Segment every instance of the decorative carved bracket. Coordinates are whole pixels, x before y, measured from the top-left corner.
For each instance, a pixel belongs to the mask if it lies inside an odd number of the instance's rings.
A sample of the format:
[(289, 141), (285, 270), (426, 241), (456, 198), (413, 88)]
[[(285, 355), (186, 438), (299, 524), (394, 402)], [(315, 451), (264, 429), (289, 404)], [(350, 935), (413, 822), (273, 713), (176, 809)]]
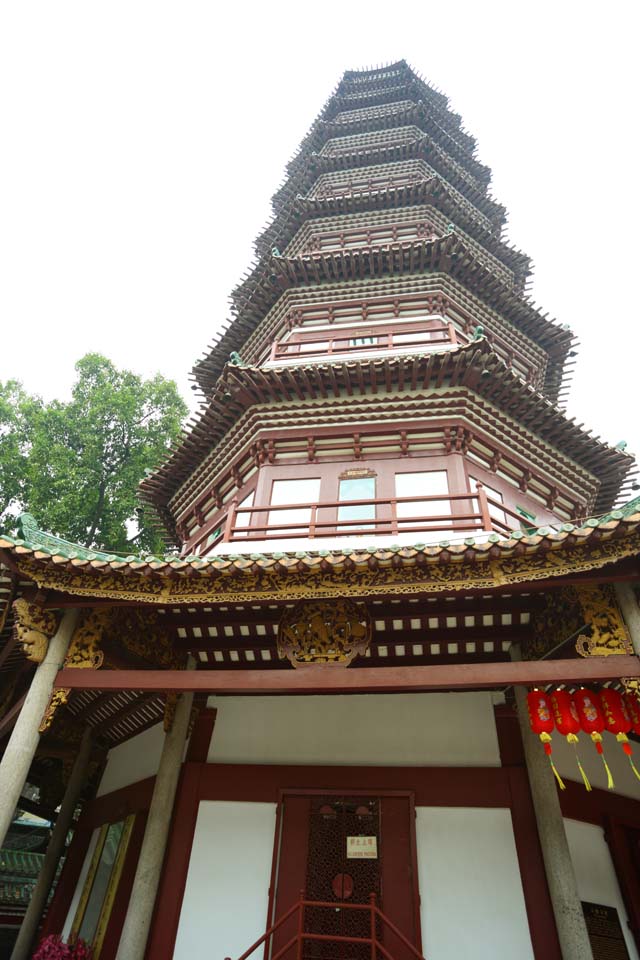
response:
[(613, 586), (609, 584), (600, 586), (584, 585), (575, 588), (585, 622), (591, 627), (590, 636), (580, 635), (576, 642), (576, 650), (582, 656), (606, 656), (620, 654), (633, 654), (633, 648), (623, 619), (619, 609)]
[[(74, 633), (64, 663), (64, 667), (99, 669), (104, 661), (104, 654), (99, 645), (104, 631), (111, 621), (111, 607), (99, 607), (92, 610), (86, 611)], [(48, 730), (59, 707), (67, 703), (70, 692), (66, 687), (54, 690), (39, 727), (41, 733)]]
[(18, 642), (22, 647), (27, 659), (40, 664), (46, 655), (50, 638), (54, 635), (58, 624), (58, 618), (53, 611), (45, 610), (40, 606), (21, 598), (14, 601), (12, 605), (14, 617), (14, 633)]
[(633, 650), (623, 619), (618, 607), (613, 585), (581, 585), (552, 592), (547, 595), (545, 607), (535, 614), (532, 637), (523, 643), (523, 652), (527, 659), (539, 659), (575, 636), (575, 649), (581, 657), (606, 656), (618, 654), (632, 654)]
[(280, 622), (277, 640), (279, 658), (288, 658), (294, 666), (313, 663), (332, 664), (346, 666), (359, 654), (364, 654), (369, 645), (371, 637), (371, 622), (368, 612), (364, 606), (345, 599), (340, 599), (333, 601), (299, 601), (293, 608), (286, 610)]

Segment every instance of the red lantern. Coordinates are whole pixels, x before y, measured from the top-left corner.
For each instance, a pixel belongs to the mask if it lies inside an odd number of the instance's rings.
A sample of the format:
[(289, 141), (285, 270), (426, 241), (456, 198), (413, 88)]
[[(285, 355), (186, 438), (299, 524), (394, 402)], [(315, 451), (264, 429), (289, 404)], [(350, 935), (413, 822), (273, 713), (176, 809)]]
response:
[(623, 750), (627, 756), (631, 767), (636, 777), (640, 780), (640, 775), (633, 762), (632, 755), (633, 751), (626, 734), (632, 729), (632, 721), (624, 699), (616, 690), (605, 688), (599, 694), (605, 720), (606, 730), (615, 735), (618, 742), (622, 744)]
[(587, 791), (591, 791), (591, 786), (581, 763), (577, 750), (578, 738), (577, 734), (581, 728), (579, 714), (568, 692), (557, 690), (550, 695), (550, 700), (556, 727), (561, 734), (566, 737), (568, 743), (574, 747), (577, 765)]
[(554, 774), (561, 789), (566, 788), (555, 766), (552, 757), (551, 734), (554, 728), (554, 723), (550, 700), (544, 692), (535, 689), (527, 695), (527, 704), (531, 729), (540, 738)]
[(605, 721), (598, 695), (593, 691), (582, 688), (575, 693), (573, 698), (580, 720), (580, 724), (583, 731), (589, 734), (603, 763), (607, 776), (607, 789), (614, 789), (614, 782), (603, 751), (602, 740), (602, 733), (605, 728)]
[(623, 700), (628, 712), (631, 723), (631, 730), (636, 734), (640, 735), (640, 701), (635, 693), (630, 692), (624, 695)]

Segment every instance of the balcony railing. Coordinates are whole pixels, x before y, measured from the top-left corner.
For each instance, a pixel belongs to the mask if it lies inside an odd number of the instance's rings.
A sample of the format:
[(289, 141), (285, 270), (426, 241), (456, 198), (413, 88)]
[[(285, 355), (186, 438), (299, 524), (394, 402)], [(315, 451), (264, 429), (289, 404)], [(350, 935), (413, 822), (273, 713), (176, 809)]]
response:
[[(390, 932), (400, 944), (403, 957), (408, 954), (415, 960), (425, 960), (420, 952), (385, 914), (377, 906), (375, 894), (371, 892), (368, 903), (353, 903), (342, 901), (327, 902), (307, 900), (302, 890), (299, 900), (287, 911), (246, 951), (237, 960), (247, 960), (258, 948), (263, 947), (265, 956), (273, 960), (284, 960), (287, 956), (296, 960), (306, 960), (305, 943), (321, 943), (363, 945), (368, 947), (370, 960), (377, 960), (381, 956), (388, 960), (394, 960), (393, 955), (382, 941), (386, 931)], [(369, 914), (368, 936), (354, 936), (316, 933), (306, 928), (307, 908), (318, 909), (364, 912)], [(295, 933), (277, 951), (273, 953), (273, 942), (274, 934), (281, 929), (286, 922), (295, 920)], [(293, 927), (293, 922), (287, 925)]]
[[(524, 517), (488, 495), (484, 487), (479, 483), (476, 492), (419, 496), (283, 504), (279, 505), (240, 506), (236, 498), (230, 502), (226, 513), (218, 518), (218, 525), (209, 542), (208, 549), (219, 543), (293, 539), (315, 539), (347, 536), (440, 533), (444, 535), (475, 535), (494, 532), (507, 536), (512, 529), (520, 529)], [(372, 517), (339, 519), (340, 511), (350, 508), (370, 509)], [(289, 522), (278, 521), (278, 515), (292, 510), (306, 515)], [(447, 506), (441, 513), (433, 512), (441, 506)], [(409, 513), (408, 506), (415, 506), (415, 512)]]
[(372, 330), (364, 333), (354, 330), (342, 335), (320, 335), (303, 339), (275, 341), (271, 349), (270, 361), (274, 362), (289, 359), (303, 359), (321, 356), (340, 356), (351, 353), (374, 352), (403, 349), (423, 349), (443, 345), (455, 345), (460, 342), (466, 342), (467, 338), (459, 334), (452, 322), (433, 321), (413, 330), (404, 331), (397, 327), (393, 330), (381, 331)]

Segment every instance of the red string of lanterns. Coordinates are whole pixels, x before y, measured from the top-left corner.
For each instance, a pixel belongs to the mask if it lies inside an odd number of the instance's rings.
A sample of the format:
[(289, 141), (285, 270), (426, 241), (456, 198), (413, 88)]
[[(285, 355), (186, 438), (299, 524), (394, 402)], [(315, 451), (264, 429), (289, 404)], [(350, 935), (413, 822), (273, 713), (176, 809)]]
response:
[(552, 734), (555, 728), (574, 747), (577, 765), (587, 791), (592, 789), (581, 763), (577, 748), (579, 742), (578, 733), (583, 732), (590, 736), (602, 761), (607, 777), (607, 789), (614, 789), (614, 781), (604, 754), (602, 733), (608, 731), (616, 737), (628, 759), (635, 776), (640, 780), (640, 773), (633, 762), (632, 747), (627, 735), (631, 731), (640, 735), (640, 699), (634, 694), (621, 695), (618, 691), (606, 688), (599, 693), (582, 688), (572, 696), (567, 691), (558, 690), (548, 694), (537, 689), (527, 694), (527, 704), (531, 729), (540, 738), (554, 774), (562, 790), (565, 786), (555, 766), (552, 755)]

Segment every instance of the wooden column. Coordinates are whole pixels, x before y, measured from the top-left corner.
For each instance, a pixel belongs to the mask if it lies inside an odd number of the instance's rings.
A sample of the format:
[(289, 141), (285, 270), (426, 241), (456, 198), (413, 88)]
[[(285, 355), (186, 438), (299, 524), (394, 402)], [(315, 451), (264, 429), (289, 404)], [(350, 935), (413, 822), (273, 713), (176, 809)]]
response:
[(79, 617), (79, 609), (66, 609), (56, 632), (49, 642), (46, 654), (35, 672), (25, 701), (0, 764), (0, 847), (3, 845), (40, 739), (39, 728), (54, 688), (55, 680), (64, 660)]
[[(116, 960), (143, 960), (145, 953), (164, 857), (193, 701), (193, 693), (184, 693), (178, 700), (171, 728), (166, 734), (150, 807), (133, 886), (133, 895), (130, 900), (119, 944)], [(190, 659), (190, 669), (194, 668), (194, 662)]]
[(86, 726), (76, 757), (63, 799), (30, 902), (22, 922), (18, 936), (11, 955), (11, 960), (28, 960), (36, 933), (41, 920), (60, 859), (64, 850), (66, 839), (81, 790), (85, 785), (91, 750), (91, 728)]

